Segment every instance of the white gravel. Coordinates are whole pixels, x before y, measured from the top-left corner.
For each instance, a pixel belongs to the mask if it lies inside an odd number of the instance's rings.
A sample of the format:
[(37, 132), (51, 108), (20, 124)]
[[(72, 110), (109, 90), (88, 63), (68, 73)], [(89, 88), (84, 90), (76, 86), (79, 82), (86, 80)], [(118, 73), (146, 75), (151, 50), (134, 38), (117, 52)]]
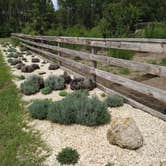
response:
[[(165, 122), (142, 111), (134, 108), (126, 103), (123, 107), (108, 109), (113, 119), (116, 117), (132, 117), (135, 121), (143, 136), (144, 140), (144, 146), (137, 150), (131, 150), (123, 149), (117, 146), (111, 145), (108, 142), (106, 136), (107, 131), (110, 125), (110, 123), (106, 125), (98, 127), (89, 127), (77, 125), (73, 125), (67, 126), (52, 123), (48, 121), (32, 120), (28, 125), (41, 132), (41, 137), (47, 144), (52, 150), (52, 155), (49, 157), (47, 159), (43, 165), (52, 166), (60, 166), (56, 160), (56, 156), (59, 151), (66, 146), (76, 148), (80, 156), (79, 163), (75, 166), (103, 166), (109, 162), (114, 164), (116, 166), (166, 166), (166, 122)], [(29, 101), (33, 99), (42, 98), (51, 98), (54, 100), (59, 100), (62, 98), (57, 94), (60, 92), (56, 91), (51, 94), (46, 96), (39, 93), (35, 95), (29, 96), (23, 96), (23, 100)], [(43, 77), (46, 77), (50, 74), (63, 74), (63, 71), (60, 69), (52, 72), (47, 70), (48, 64), (42, 67), (37, 72), (42, 71), (46, 71), (46, 75)], [(92, 95), (96, 95), (101, 98), (102, 91), (97, 88), (89, 93)], [(30, 74), (23, 74), (17, 70), (13, 68), (13, 74), (18, 75), (24, 75), (26, 76)], [(22, 81), (15, 80), (16, 85), (19, 86)], [(68, 87), (67, 91), (72, 92)]]

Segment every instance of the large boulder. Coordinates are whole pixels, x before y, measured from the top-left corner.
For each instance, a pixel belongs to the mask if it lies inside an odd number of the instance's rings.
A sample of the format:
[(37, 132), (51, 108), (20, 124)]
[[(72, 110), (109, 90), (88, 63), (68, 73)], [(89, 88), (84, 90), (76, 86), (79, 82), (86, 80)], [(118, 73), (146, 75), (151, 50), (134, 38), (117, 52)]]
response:
[(138, 148), (142, 146), (143, 144), (143, 138), (140, 131), (136, 125), (135, 121), (131, 118), (116, 118), (112, 121), (111, 126), (107, 133), (107, 138), (110, 144), (117, 145), (122, 148), (132, 149), (133, 150)]

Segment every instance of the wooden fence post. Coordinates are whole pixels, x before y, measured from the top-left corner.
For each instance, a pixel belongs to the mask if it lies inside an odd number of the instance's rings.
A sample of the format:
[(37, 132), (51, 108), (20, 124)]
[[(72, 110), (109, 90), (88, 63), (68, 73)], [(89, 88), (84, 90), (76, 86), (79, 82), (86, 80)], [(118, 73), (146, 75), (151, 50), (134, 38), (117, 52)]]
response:
[[(94, 47), (91, 48), (91, 53), (94, 54), (98, 53), (97, 52), (97, 49)], [(97, 61), (93, 61), (92, 59), (92, 66), (95, 68), (97, 68)], [(94, 73), (92, 76), (92, 78), (96, 83), (96, 75)]]
[[(58, 52), (58, 56), (61, 56), (61, 52), (59, 50)], [(63, 65), (62, 64), (60, 60), (58, 63), (59, 63), (59, 66)], [(58, 42), (58, 47), (62, 46), (60, 45), (62, 44)]]

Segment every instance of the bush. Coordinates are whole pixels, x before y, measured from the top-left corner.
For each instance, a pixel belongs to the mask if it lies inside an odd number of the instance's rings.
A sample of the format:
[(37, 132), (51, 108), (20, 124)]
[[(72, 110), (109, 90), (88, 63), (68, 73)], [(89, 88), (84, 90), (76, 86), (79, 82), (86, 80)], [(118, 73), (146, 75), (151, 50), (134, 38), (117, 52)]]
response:
[(47, 100), (35, 100), (28, 108), (29, 111), (31, 115), (31, 117), (37, 119), (42, 120), (47, 118), (48, 110), (50, 106), (52, 103), (51, 101)]
[(9, 53), (13, 52), (17, 52), (17, 50), (15, 48), (11, 47), (9, 48), (8, 48), (7, 52), (11, 52)]
[(46, 87), (42, 89), (41, 88), (41, 93), (45, 95), (49, 94), (53, 91), (52, 90), (50, 87)]
[(27, 62), (27, 58), (23, 57), (22, 56), (22, 60), (25, 62)]
[(70, 94), (67, 97), (60, 101), (54, 103), (51, 107), (48, 113), (48, 119), (54, 122), (62, 124), (74, 124), (72, 123), (80, 124), (84, 125), (91, 126), (99, 125), (107, 123), (110, 119), (110, 116), (107, 111), (107, 106), (96, 98), (96, 97), (89, 98), (87, 92), (77, 91)]
[(10, 57), (8, 60), (8, 64), (9, 62), (11, 64), (13, 61), (12, 57), (11, 59)]
[(150, 24), (149, 25), (142, 30), (141, 29), (138, 33), (137, 31), (136, 37), (149, 38), (161, 38), (165, 39), (166, 37), (166, 23), (156, 23), (158, 22)]
[(60, 151), (58, 155), (57, 154), (57, 159), (59, 163), (63, 165), (64, 164), (76, 164), (77, 163), (79, 159), (79, 155), (77, 151), (69, 147), (65, 147), (67, 148), (62, 149), (61, 153)]
[(14, 66), (21, 63), (21, 61), (17, 59), (13, 59), (9, 61), (8, 59), (8, 62), (13, 66)]
[(102, 92), (101, 97), (105, 98), (103, 97), (106, 97), (106, 95), (107, 94), (103, 93)]
[(117, 95), (111, 95), (107, 97), (106, 101), (105, 101), (108, 107), (116, 107), (123, 106), (124, 103), (124, 99), (121, 97)]
[(56, 76), (52, 75), (53, 76), (49, 76), (45, 81), (45, 87), (48, 87), (52, 89), (53, 90), (63, 90), (65, 87), (65, 81), (63, 77), (59, 76), (60, 77)]
[(63, 91), (59, 92), (59, 95), (64, 97), (65, 96), (69, 95), (68, 94), (66, 91)]
[(23, 52), (27, 50), (27, 48), (23, 46), (21, 46), (20, 49), (21, 52)]
[(36, 75), (32, 75), (34, 76), (30, 76), (27, 80), (22, 83), (20, 87), (23, 94), (27, 95), (31, 95), (36, 93), (40, 91), (40, 89), (44, 87), (44, 82), (42, 78)]

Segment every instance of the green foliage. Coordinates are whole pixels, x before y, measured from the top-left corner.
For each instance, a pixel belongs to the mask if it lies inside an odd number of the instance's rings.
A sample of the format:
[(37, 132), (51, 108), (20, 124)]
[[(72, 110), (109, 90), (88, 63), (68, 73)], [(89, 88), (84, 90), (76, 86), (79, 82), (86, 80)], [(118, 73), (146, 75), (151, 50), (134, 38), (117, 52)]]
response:
[(41, 93), (45, 95), (49, 94), (53, 91), (52, 90), (50, 87), (46, 87), (42, 89), (41, 88)]
[(112, 3), (111, 3), (107, 6), (106, 7), (104, 11), (104, 18), (101, 23), (102, 24), (102, 28), (103, 36), (108, 37), (117, 37), (125, 35), (129, 33), (130, 32), (134, 32), (134, 26), (138, 21), (140, 16), (140, 12), (138, 8), (135, 6), (131, 4), (127, 5), (124, 6), (123, 3), (118, 3), (114, 2)]
[(22, 83), (20, 87), (23, 94), (27, 95), (31, 95), (36, 93), (40, 91), (40, 90), (43, 86), (44, 82), (43, 84), (43, 79), (40, 77), (36, 75), (32, 75), (34, 76), (30, 76), (27, 80)]
[(25, 78), (25, 76), (21, 75), (22, 76), (18, 76), (16, 77), (20, 80), (24, 80)]
[(50, 76), (46, 79), (44, 83), (46, 88), (47, 87), (48, 87), (52, 89), (53, 90), (63, 90), (65, 87), (65, 81), (63, 77), (59, 76), (56, 76), (52, 75)]
[(108, 112), (107, 113), (107, 108), (105, 104), (100, 101), (95, 97), (89, 98), (86, 92), (78, 91), (76, 91), (71, 94), (67, 95), (67, 97), (60, 101), (54, 103), (51, 107), (48, 114), (48, 119), (54, 122), (67, 125), (75, 123), (78, 124), (90, 126), (94, 126), (104, 124), (110, 121), (110, 116)]
[(12, 57), (11, 59), (10, 57), (8, 60), (8, 64), (9, 62), (11, 64), (13, 61)]
[(15, 48), (11, 47), (7, 49), (7, 52), (14, 53), (12, 52), (17, 52), (17, 50)]
[(71, 36), (103, 37), (121, 37), (128, 36), (135, 31), (135, 24), (142, 22), (154, 22), (152, 21), (164, 22), (166, 19), (166, 5), (165, 0), (152, 0), (154, 1), (146, 0), (148, 1), (142, 0), (137, 1), (135, 0), (98, 0), (94, 1), (86, 0), (82, 0), (77, 1), (71, 0), (58, 0), (59, 5), (59, 9), (55, 11), (51, 2), (51, 0), (45, 1), (39, 1), (35, 0), (29, 1), (21, 0), (23, 1), (15, 1), (10, 0), (6, 1), (0, 1), (0, 37), (9, 36), (13, 32), (20, 32), (28, 34), (36, 35), (38, 34), (42, 35)]
[(22, 60), (25, 62), (27, 62), (27, 58), (23, 57), (22, 56)]
[(51, 101), (47, 100), (35, 100), (28, 108), (28, 109), (30, 113), (32, 118), (42, 120), (47, 118), (48, 110), (49, 109), (51, 104), (52, 104)]
[(166, 66), (166, 58), (163, 58), (160, 63), (161, 66)]
[(157, 61), (155, 60), (148, 60), (148, 63), (152, 64), (157, 65)]
[(23, 52), (27, 50), (27, 48), (23, 46), (20, 46), (20, 51)]
[(114, 166), (114, 164), (109, 162), (104, 166)]
[(109, 95), (105, 101), (105, 103), (106, 103), (108, 107), (116, 107), (123, 106), (124, 102), (124, 99), (121, 97), (117, 95), (110, 95), (110, 97)]
[(127, 75), (130, 74), (130, 70), (127, 68), (122, 68), (119, 70), (119, 74)]
[(22, 28), (22, 33), (27, 34), (33, 35), (37, 35), (37, 33), (34, 29), (34, 26), (31, 24), (25, 24), (24, 28)]
[(136, 37), (152, 38), (161, 38), (165, 39), (166, 37), (166, 23), (153, 23), (149, 25), (142, 30), (138, 31), (136, 35)]
[(65, 147), (67, 148), (62, 149), (62, 151), (58, 153), (57, 158), (58, 162), (63, 165), (64, 164), (76, 164), (77, 163), (79, 159), (79, 155), (77, 151), (69, 147)]
[(115, 49), (109, 49), (108, 54), (107, 55), (112, 57), (122, 59), (131, 60), (133, 57), (135, 53), (134, 51), (125, 50)]
[(5, 166), (15, 165), (19, 166), (24, 165), (30, 165), (28, 166), (39, 164), (37, 165), (42, 165), (43, 161), (45, 161), (45, 154), (41, 155), (42, 150), (47, 152), (47, 150), (44, 145), (37, 133), (33, 134), (35, 133), (30, 128), (26, 126), (25, 121), (26, 113), (24, 109), (23, 103), (21, 101), (20, 96), (15, 85), (12, 80), (12, 76), (8, 66), (6, 64), (0, 52), (0, 109), (0, 147), (1, 145), (0, 152), (0, 165)]
[(63, 91), (59, 92), (59, 95), (63, 97), (68, 95), (67, 91)]
[(102, 92), (101, 97), (105, 98), (103, 97), (106, 97), (106, 95), (107, 94), (103, 93)]

